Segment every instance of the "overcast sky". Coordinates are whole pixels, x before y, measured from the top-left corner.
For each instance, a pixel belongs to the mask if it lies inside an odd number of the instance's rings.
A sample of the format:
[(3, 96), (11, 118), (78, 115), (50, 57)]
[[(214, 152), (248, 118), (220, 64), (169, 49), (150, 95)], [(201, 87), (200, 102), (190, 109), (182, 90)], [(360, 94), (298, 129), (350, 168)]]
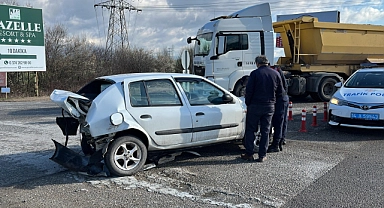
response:
[[(186, 38), (190, 36), (195, 36), (198, 29), (211, 19), (218, 16), (227, 15), (244, 8), (254, 5), (269, 2), (271, 6), (272, 16), (273, 21), (277, 20), (275, 15), (292, 14), (307, 12), (330, 11), (337, 10), (341, 12), (341, 22), (348, 23), (354, 23), (375, 24), (384, 25), (384, 17), (383, 0), (277, 0), (272, 0), (268, 1), (264, 0), (255, 1), (249, 0), (196, 0), (192, 1), (182, 0), (126, 0), (125, 2), (142, 11), (130, 10), (125, 12), (127, 26), (129, 31), (129, 42), (131, 46), (157, 51), (167, 48), (173, 48), (173, 55), (179, 54), (181, 48), (187, 46)], [(63, 24), (71, 35), (85, 34), (90, 41), (105, 46), (105, 42), (107, 34), (110, 10), (100, 7), (94, 7), (94, 5), (103, 2), (110, 2), (106, 0), (14, 0), (21, 6), (31, 5), (34, 8), (42, 9), (45, 27), (53, 26), (57, 24)]]

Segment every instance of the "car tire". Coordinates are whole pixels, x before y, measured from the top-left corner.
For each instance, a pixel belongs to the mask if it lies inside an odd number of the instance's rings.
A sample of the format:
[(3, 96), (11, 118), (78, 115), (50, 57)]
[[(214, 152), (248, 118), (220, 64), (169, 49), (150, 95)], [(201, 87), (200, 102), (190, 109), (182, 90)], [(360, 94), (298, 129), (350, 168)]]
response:
[(117, 176), (128, 176), (132, 175), (136, 173), (142, 169), (146, 161), (147, 157), (147, 149), (143, 142), (138, 138), (134, 136), (122, 136), (112, 141), (108, 148), (107, 152), (104, 158), (105, 163), (111, 174)]

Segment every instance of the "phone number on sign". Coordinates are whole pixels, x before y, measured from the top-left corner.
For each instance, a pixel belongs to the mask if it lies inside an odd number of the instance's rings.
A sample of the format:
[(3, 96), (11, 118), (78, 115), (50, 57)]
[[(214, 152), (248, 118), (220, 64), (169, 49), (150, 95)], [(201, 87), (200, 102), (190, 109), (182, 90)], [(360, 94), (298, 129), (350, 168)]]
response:
[(30, 61), (4, 61), (4, 64), (7, 65), (30, 65), (33, 63)]

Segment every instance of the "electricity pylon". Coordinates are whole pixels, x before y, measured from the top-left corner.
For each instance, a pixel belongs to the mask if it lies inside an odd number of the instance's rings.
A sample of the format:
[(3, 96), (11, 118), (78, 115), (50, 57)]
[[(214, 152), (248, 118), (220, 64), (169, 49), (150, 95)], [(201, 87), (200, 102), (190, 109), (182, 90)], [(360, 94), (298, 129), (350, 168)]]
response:
[(107, 8), (110, 12), (107, 40), (106, 41), (106, 49), (107, 53), (114, 51), (117, 48), (129, 48), (128, 34), (128, 30), (126, 24), (125, 14), (125, 10), (129, 11), (133, 10), (142, 11), (136, 8), (124, 0), (108, 0), (110, 1), (101, 2), (93, 6), (98, 7), (99, 6), (103, 8)]

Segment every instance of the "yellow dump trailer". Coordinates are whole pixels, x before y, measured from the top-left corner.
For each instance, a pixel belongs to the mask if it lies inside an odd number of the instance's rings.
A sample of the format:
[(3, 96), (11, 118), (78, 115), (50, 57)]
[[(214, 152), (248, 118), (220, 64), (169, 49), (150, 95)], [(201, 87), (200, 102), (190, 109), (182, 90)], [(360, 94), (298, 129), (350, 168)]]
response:
[(289, 94), (293, 96), (310, 94), (314, 99), (319, 100), (328, 101), (334, 93), (336, 89), (333, 85), (337, 82), (347, 78), (355, 71), (360, 68), (362, 63), (384, 63), (384, 26), (363, 24), (352, 24), (323, 22), (319, 22), (317, 18), (305, 16), (297, 19), (281, 21), (273, 23), (274, 32), (280, 34), (285, 53), (285, 57), (280, 57), (277, 64), (285, 71), (289, 82)]

